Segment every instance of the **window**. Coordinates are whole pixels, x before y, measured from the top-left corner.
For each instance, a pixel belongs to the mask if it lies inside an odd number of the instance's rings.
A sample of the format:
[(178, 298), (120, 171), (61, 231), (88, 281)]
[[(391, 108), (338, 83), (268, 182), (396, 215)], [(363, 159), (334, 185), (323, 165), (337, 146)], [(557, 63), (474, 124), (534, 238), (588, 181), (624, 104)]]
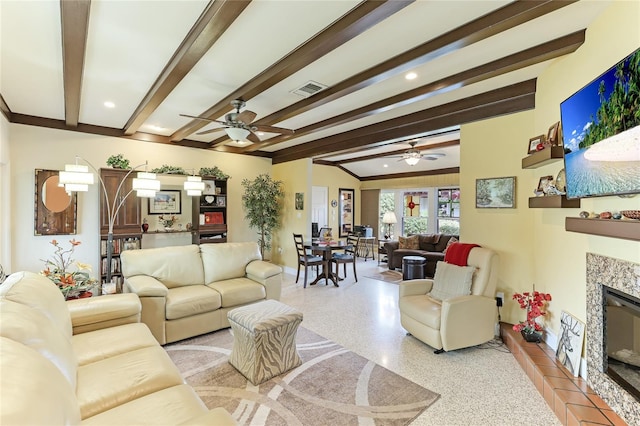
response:
[(438, 217), (437, 224), (439, 233), (450, 235), (459, 235), (460, 202), (460, 188), (450, 188), (448, 189), (438, 189), (438, 208), (437, 206)]
[(428, 192), (405, 192), (403, 195), (403, 206), (402, 229), (402, 234), (405, 235), (423, 233), (428, 233), (429, 202)]
[(386, 234), (389, 232), (388, 225), (383, 223), (382, 220), (383, 217), (386, 212), (395, 212), (395, 192), (382, 192), (381, 190), (379, 198), (379, 221), (378, 226), (380, 237)]

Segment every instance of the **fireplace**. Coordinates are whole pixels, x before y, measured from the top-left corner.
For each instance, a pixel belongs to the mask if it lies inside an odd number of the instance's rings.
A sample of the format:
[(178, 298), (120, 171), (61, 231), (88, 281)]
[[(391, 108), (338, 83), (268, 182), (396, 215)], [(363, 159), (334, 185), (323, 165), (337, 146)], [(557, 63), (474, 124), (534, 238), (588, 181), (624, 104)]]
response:
[(623, 364), (610, 355), (615, 353), (617, 358), (623, 358), (627, 355), (632, 356), (631, 352), (619, 352), (625, 349), (640, 353), (640, 278), (640, 264), (621, 260), (587, 252), (586, 264), (587, 294), (587, 321), (586, 325), (587, 347), (587, 380), (591, 388), (621, 417), (629, 424), (640, 424), (640, 388), (634, 381), (634, 376), (627, 375)]
[(604, 369), (608, 376), (640, 402), (640, 300), (632, 296), (604, 285), (603, 291), (605, 298), (604, 321), (604, 338), (606, 355)]

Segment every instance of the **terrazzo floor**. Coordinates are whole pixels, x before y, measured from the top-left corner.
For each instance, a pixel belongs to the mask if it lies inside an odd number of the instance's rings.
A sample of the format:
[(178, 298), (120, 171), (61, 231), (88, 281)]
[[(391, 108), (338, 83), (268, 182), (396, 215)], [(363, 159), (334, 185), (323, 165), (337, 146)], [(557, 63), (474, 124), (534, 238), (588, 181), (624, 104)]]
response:
[(347, 278), (340, 282), (340, 287), (326, 286), (322, 280), (320, 285), (303, 287), (302, 273), (298, 284), (295, 284), (295, 274), (285, 274), (281, 301), (302, 311), (304, 315), (303, 326), (441, 395), (440, 399), (415, 420), (412, 425), (556, 425), (561, 424), (513, 356), (499, 340), (480, 346), (435, 355), (432, 348), (406, 334), (400, 323), (398, 307), (398, 285), (366, 277), (386, 270), (386, 264), (378, 266), (376, 261), (359, 259), (357, 264), (358, 282), (354, 281), (351, 267), (347, 272)]

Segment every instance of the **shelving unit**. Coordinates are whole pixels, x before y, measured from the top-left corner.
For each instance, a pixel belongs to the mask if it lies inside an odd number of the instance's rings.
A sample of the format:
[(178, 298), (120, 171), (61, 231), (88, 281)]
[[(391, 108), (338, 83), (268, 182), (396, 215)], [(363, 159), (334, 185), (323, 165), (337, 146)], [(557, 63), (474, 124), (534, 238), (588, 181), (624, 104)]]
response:
[[(141, 234), (121, 234), (113, 236), (113, 250), (111, 262), (111, 283), (115, 284), (116, 288), (116, 292), (121, 292), (123, 281), (121, 266), (120, 255), (123, 251), (128, 250), (141, 249)], [(108, 268), (107, 261), (107, 235), (101, 235), (100, 248), (100, 254), (101, 260), (100, 264), (101, 282), (105, 282)]]
[(193, 231), (193, 238), (192, 242), (196, 244), (227, 242), (227, 180), (216, 180), (212, 178), (202, 177), (205, 182), (205, 191), (201, 197), (193, 197), (192, 215)]
[(567, 199), (565, 195), (549, 195), (551, 196), (529, 197), (529, 208), (580, 208), (581, 204), (580, 199)]
[(577, 218), (568, 216), (565, 220), (565, 227), (566, 231), (589, 234), (617, 238), (635, 241), (640, 241), (640, 221), (630, 220), (594, 219)]
[(533, 153), (522, 159), (522, 169), (532, 169), (540, 167), (547, 164), (561, 160), (563, 160), (564, 154), (564, 146), (552, 146), (552, 147), (543, 149), (543, 150)]

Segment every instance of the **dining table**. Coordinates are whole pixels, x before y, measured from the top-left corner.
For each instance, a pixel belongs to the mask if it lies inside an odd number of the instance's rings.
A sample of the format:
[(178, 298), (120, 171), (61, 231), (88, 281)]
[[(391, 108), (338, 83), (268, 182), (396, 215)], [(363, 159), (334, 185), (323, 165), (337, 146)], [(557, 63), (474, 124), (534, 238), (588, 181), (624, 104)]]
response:
[(321, 272), (310, 285), (316, 285), (321, 279), (326, 279), (328, 285), (328, 281), (333, 282), (334, 286), (339, 287), (338, 281), (344, 280), (339, 278), (338, 274), (332, 271), (330, 263), (333, 251), (338, 250), (344, 250), (348, 245), (346, 241), (336, 240), (327, 241), (315, 240), (304, 242), (304, 248), (310, 250), (315, 253), (322, 253), (323, 264)]

